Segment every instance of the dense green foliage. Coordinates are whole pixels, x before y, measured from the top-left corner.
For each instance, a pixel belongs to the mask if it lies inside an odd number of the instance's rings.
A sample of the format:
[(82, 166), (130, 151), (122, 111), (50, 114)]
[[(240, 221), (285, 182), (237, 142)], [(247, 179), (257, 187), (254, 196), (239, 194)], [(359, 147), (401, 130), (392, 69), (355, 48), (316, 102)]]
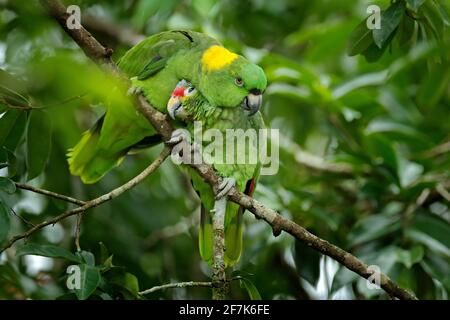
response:
[[(103, 43), (114, 49), (115, 61), (130, 47), (134, 34), (150, 35), (165, 30), (183, 28), (206, 32), (216, 37), (229, 48), (246, 56), (263, 67), (269, 79), (263, 110), (267, 125), (280, 130), (280, 170), (276, 176), (262, 176), (255, 197), (319, 236), (351, 252), (368, 264), (378, 266), (399, 284), (424, 299), (447, 299), (450, 291), (450, 55), (450, 2), (445, 0), (356, 1), (260, 0), (179, 0), (73, 1), (64, 4), (78, 4), (87, 27)], [(123, 93), (112, 89), (116, 82), (93, 64), (53, 20), (46, 16), (38, 1), (8, 1), (0, 4), (0, 245), (35, 224), (55, 216), (73, 205), (18, 189), (12, 181), (19, 181), (81, 199), (90, 199), (107, 192), (136, 175), (158, 155), (159, 147), (128, 157), (124, 163), (95, 185), (86, 186), (69, 174), (66, 153), (103, 112), (105, 101), (122, 101)], [(137, 291), (164, 283), (186, 281), (210, 281), (210, 269), (199, 257), (197, 244), (199, 203), (186, 178), (169, 160), (142, 184), (118, 198), (88, 212), (82, 219), (80, 241), (82, 251), (77, 252), (74, 240), (76, 218), (72, 217), (38, 232), (0, 255), (0, 299), (75, 297), (82, 299), (139, 298)], [(275, 238), (269, 226), (246, 213), (244, 252), (235, 272), (247, 280), (232, 282), (230, 298), (313, 298), (389, 298), (382, 290), (369, 290), (364, 280), (285, 234)], [(205, 288), (185, 288), (154, 292), (146, 298), (211, 298), (210, 290)], [(81, 265), (83, 288), (72, 295), (66, 287), (66, 268), (72, 264)], [(367, 6), (377, 3), (382, 9), (381, 30), (366, 29)], [(30, 254), (53, 258), (38, 271)], [(113, 22), (106, 33), (102, 21)], [(119, 28), (130, 31), (115, 37)]]

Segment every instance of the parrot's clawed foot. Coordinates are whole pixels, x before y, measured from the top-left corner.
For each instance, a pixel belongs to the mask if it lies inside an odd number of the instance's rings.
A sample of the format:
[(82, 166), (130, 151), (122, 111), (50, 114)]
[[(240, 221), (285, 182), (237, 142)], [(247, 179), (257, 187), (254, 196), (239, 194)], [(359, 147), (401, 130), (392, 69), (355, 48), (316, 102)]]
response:
[(225, 177), (227, 178), (223, 178), (222, 182), (219, 184), (217, 193), (215, 197), (216, 200), (220, 199), (226, 196), (227, 196), (231, 189), (235, 186), (236, 182), (237, 181), (233, 178), (229, 178)]
[(189, 132), (185, 129), (177, 129), (173, 131), (170, 139), (165, 143), (172, 146), (172, 160), (174, 160), (176, 164), (192, 164), (192, 152), (196, 149), (190, 142), (190, 136)]
[(172, 145), (176, 145), (180, 143), (189, 143), (190, 137), (190, 136), (189, 132), (185, 129), (177, 129), (173, 131), (171, 137), (166, 143)]
[(143, 93), (143, 92), (142, 88), (133, 86), (132, 86), (128, 89), (127, 94), (129, 96), (138, 95), (142, 93)]

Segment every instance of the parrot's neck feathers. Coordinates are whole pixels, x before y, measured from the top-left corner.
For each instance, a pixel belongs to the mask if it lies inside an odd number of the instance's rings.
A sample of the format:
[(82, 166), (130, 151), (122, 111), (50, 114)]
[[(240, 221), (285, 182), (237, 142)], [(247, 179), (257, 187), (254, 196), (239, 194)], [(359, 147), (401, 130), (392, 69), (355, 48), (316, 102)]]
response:
[(201, 62), (203, 67), (208, 71), (220, 70), (229, 65), (238, 58), (238, 55), (232, 52), (221, 46), (218, 45), (214, 45), (210, 47), (203, 53)]

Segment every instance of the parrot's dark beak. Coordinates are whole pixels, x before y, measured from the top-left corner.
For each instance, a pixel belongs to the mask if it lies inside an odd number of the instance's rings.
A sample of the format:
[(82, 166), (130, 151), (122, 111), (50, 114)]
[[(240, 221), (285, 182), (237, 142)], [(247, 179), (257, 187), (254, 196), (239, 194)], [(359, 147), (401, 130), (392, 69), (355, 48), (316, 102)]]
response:
[(258, 112), (262, 104), (262, 95), (260, 91), (258, 89), (258, 92), (249, 93), (244, 99), (241, 105), (244, 109), (248, 111), (248, 115), (251, 116)]

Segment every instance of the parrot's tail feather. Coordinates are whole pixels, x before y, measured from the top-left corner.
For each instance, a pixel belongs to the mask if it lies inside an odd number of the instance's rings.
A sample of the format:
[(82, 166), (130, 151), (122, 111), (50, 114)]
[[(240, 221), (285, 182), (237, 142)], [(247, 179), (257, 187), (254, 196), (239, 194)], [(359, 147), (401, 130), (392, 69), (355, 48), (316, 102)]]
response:
[[(239, 260), (242, 252), (243, 234), (243, 214), (244, 210), (241, 206), (236, 214), (236, 205), (233, 203), (227, 202), (226, 216), (231, 215), (231, 220), (225, 224), (225, 248), (224, 259), (226, 267), (230, 267), (236, 264)], [(214, 247), (214, 239), (211, 213), (202, 205), (201, 210), (201, 214), (199, 238), (199, 244), (200, 254), (203, 260), (207, 262), (209, 265), (213, 265)]]
[(72, 175), (79, 176), (84, 183), (87, 184), (95, 183), (106, 174), (109, 170), (118, 165), (123, 161), (126, 152), (113, 154), (100, 150), (99, 146), (100, 132), (103, 121), (103, 116), (95, 125), (95, 126), (83, 134), (81, 139), (76, 146), (69, 150), (67, 155), (68, 157), (69, 169)]
[(199, 248), (200, 254), (203, 260), (207, 262), (210, 266), (213, 264), (213, 232), (211, 214), (202, 204), (201, 209), (201, 217), (200, 221), (199, 240)]
[[(233, 216), (229, 224), (225, 228), (225, 249), (225, 266), (232, 266), (236, 264), (239, 260), (242, 252), (243, 242), (243, 218), (244, 208), (239, 206), (238, 213)], [(227, 204), (230, 205), (231, 203)]]

